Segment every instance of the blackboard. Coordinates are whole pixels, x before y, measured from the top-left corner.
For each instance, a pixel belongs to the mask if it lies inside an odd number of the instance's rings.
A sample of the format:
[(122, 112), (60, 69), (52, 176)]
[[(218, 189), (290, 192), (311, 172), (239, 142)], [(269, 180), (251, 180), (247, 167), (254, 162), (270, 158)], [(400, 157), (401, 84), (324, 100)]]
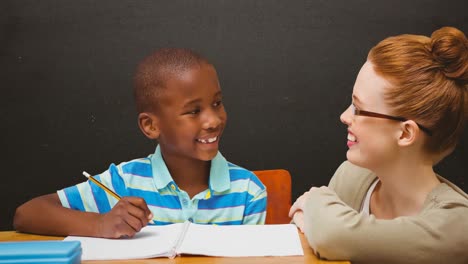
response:
[[(282, 168), (289, 170), (293, 178), (293, 200), (311, 187), (327, 184), (336, 167), (346, 158), (346, 128), (339, 120), (339, 115), (349, 104), (352, 87), (357, 73), (371, 47), (387, 36), (407, 33), (428, 35), (440, 26), (454, 26), (467, 33), (468, 27), (466, 16), (468, 5), (465, 0), (453, 1), (422, 0), (406, 1), (343, 1), (217, 0), (136, 1), (132, 0), (71, 1), (57, 0), (1, 0), (0, 5), (0, 70), (1, 82), (0, 109), (2, 160), (2, 181), (0, 185), (0, 230), (12, 229), (12, 217), (17, 206), (33, 197), (51, 192), (85, 180), (80, 172), (101, 173), (111, 164), (146, 156), (154, 151), (155, 144), (144, 137), (138, 129), (132, 95), (132, 77), (136, 64), (153, 50), (163, 47), (182, 47), (194, 49), (208, 58), (217, 68), (228, 114), (228, 123), (221, 145), (221, 151), (230, 161), (253, 170)], [(457, 150), (437, 167), (437, 171), (467, 191), (466, 177), (468, 144), (466, 131)]]

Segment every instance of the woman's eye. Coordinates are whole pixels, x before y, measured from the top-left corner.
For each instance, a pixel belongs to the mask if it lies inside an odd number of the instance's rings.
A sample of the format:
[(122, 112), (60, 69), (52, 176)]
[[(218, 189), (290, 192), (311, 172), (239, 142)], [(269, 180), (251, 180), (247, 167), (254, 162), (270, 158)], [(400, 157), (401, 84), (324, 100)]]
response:
[(354, 103), (352, 103), (351, 106), (352, 111), (354, 115), (358, 115), (360, 111), (359, 108), (356, 107)]
[(220, 101), (215, 102), (213, 105), (216, 107), (221, 105), (222, 103), (221, 99)]

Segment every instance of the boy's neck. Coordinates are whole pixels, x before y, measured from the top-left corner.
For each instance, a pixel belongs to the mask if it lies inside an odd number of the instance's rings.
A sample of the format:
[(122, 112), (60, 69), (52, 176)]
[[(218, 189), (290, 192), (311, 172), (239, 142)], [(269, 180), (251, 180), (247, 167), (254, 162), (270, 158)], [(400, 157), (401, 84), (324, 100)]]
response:
[(182, 158), (176, 157), (164, 157), (164, 160), (169, 171), (173, 179), (179, 188), (183, 190), (188, 193), (191, 198), (195, 195), (207, 189), (208, 187), (211, 164), (211, 161), (204, 161), (193, 159)]

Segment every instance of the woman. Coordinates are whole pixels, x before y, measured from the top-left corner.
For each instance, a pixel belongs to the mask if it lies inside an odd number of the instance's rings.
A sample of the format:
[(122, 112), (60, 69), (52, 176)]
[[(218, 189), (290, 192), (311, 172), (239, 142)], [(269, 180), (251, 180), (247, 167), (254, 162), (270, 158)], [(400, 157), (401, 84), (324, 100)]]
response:
[(434, 32), (431, 37), (412, 35), (402, 35), (385, 39), (372, 49), (358, 75), (353, 89), (352, 104), (342, 114), (340, 119), (348, 127), (347, 144), (347, 161), (340, 166), (327, 187), (313, 188), (297, 199), (289, 212), (295, 223), (305, 234), (310, 245), (320, 257), (331, 259), (346, 259), (358, 263), (468, 263), (468, 195), (456, 186), (434, 172), (433, 166), (453, 151), (460, 137), (468, 116), (468, 42), (464, 34), (455, 28), (445, 27)]

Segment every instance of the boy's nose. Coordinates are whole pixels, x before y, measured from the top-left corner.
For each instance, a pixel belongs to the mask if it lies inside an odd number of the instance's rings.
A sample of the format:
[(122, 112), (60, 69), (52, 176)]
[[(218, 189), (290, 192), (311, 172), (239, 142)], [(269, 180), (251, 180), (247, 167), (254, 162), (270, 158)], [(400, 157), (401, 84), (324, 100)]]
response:
[(344, 124), (349, 126), (350, 125), (352, 120), (351, 105), (340, 115), (340, 121)]
[(216, 128), (221, 124), (223, 119), (221, 114), (211, 110), (209, 110), (205, 113), (202, 126), (203, 129), (212, 129)]

